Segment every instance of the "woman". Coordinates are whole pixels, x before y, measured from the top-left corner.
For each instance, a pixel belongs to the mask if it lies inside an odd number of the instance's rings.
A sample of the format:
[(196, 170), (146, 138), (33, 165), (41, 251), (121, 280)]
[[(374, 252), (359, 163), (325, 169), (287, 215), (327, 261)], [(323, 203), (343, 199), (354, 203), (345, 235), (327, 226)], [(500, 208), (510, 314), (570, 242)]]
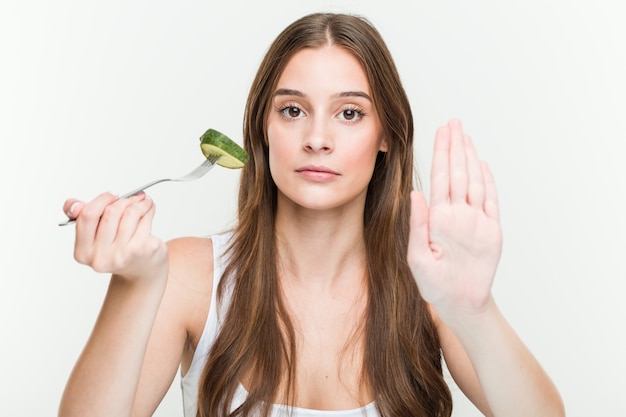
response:
[(436, 132), (430, 207), (421, 193), (412, 190), (413, 130), (410, 107), (390, 54), (376, 30), (366, 20), (348, 15), (314, 14), (292, 23), (272, 44), (252, 85), (245, 113), (244, 141), (251, 160), (241, 173), (238, 226), (231, 232), (208, 239), (184, 238), (165, 243), (150, 234), (155, 205), (144, 193), (121, 201), (107, 192), (88, 204), (68, 199), (63, 207), (70, 218), (77, 218), (75, 259), (99, 271), (112, 272), (110, 287), (94, 330), (69, 380), (60, 408), (60, 415), (146, 416), (152, 414), (181, 366), (186, 416), (264, 415), (328, 415), (341, 409), (344, 416), (450, 416), (451, 396), (442, 375), (441, 351), (454, 379), (466, 395), (486, 416), (564, 416), (559, 393), (499, 312), (490, 292), (502, 244), (495, 187), (488, 167), (479, 160), (459, 121), (454, 120)]

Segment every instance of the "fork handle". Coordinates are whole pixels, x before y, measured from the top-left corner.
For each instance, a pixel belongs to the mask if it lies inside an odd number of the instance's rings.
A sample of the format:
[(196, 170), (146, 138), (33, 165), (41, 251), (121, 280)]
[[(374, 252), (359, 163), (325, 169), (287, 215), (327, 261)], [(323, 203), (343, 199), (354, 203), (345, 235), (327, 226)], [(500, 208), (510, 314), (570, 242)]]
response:
[(130, 197), (137, 194), (142, 191), (156, 184), (167, 181), (170, 181), (170, 179), (159, 179), (146, 184), (120, 196), (118, 199), (122, 199)]
[[(146, 184), (131, 191), (119, 196), (117, 200), (131, 197), (148, 188), (161, 182), (169, 181), (171, 179), (159, 179)], [(61, 226), (66, 226), (75, 223), (77, 219), (69, 219), (69, 220), (62, 222), (57, 225)]]

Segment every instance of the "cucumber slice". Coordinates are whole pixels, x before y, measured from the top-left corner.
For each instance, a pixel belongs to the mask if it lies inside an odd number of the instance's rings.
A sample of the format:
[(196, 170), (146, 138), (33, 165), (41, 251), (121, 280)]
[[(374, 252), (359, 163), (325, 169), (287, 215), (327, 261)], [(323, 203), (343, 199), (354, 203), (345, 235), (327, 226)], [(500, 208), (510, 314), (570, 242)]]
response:
[(213, 129), (208, 129), (200, 138), (201, 143), (200, 146), (205, 157), (209, 158), (209, 155), (219, 155), (221, 156), (217, 162), (218, 165), (228, 168), (235, 169), (242, 168), (247, 162), (249, 157), (246, 151), (225, 135)]

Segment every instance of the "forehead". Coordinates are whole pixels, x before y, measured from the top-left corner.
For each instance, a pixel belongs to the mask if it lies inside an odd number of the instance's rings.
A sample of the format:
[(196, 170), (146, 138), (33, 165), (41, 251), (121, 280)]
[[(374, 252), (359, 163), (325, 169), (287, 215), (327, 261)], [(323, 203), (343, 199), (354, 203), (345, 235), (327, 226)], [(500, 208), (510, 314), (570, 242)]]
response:
[(291, 57), (278, 81), (277, 88), (293, 88), (309, 93), (320, 90), (336, 92), (345, 91), (362, 91), (371, 95), (369, 82), (365, 71), (360, 61), (351, 53), (345, 49), (334, 45), (328, 45), (320, 48), (306, 48), (299, 51)]

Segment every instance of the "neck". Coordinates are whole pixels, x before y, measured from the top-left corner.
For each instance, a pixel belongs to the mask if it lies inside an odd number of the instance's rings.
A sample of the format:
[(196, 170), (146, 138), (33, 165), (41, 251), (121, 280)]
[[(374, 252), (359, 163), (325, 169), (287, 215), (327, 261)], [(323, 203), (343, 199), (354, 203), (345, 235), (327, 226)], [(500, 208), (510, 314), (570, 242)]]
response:
[(337, 282), (363, 278), (365, 267), (365, 245), (363, 235), (363, 210), (357, 210), (342, 208), (324, 211), (304, 209), (288, 205), (278, 206), (276, 228), (279, 262), (282, 279), (287, 279), (296, 284), (320, 287), (333, 287)]

